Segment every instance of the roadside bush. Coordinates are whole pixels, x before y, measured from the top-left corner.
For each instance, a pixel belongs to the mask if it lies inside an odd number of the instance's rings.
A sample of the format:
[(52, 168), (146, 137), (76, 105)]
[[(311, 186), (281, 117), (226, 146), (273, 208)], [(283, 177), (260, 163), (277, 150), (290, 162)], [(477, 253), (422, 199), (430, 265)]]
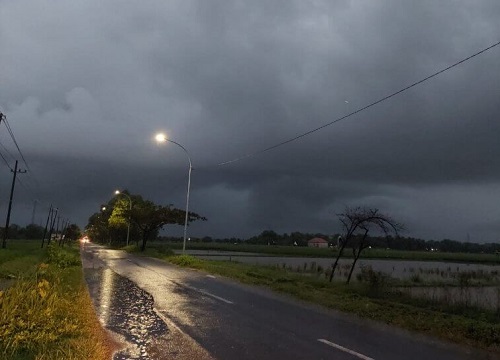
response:
[(188, 255), (177, 255), (179, 256), (174, 256), (170, 257), (169, 261), (177, 265), (188, 267), (200, 267), (201, 262), (200, 261), (200, 260), (192, 256)]
[(125, 246), (121, 248), (123, 250), (129, 253), (135, 253), (140, 251), (140, 249), (137, 245), (133, 244), (132, 244)]
[(157, 253), (159, 253), (166, 256), (171, 256), (175, 255), (174, 251), (168, 247), (162, 245), (155, 249), (159, 252)]
[(377, 272), (373, 270), (371, 266), (365, 266), (360, 268), (360, 272), (356, 277), (359, 282), (367, 284), (369, 292), (373, 295), (378, 295), (383, 291), (388, 289), (389, 281), (389, 276), (381, 272)]
[(62, 269), (67, 268), (72, 266), (76, 266), (80, 265), (80, 258), (79, 254), (77, 250), (73, 248), (65, 248), (58, 246), (53, 243), (51, 243), (48, 247), (47, 253), (48, 257), (48, 262)]

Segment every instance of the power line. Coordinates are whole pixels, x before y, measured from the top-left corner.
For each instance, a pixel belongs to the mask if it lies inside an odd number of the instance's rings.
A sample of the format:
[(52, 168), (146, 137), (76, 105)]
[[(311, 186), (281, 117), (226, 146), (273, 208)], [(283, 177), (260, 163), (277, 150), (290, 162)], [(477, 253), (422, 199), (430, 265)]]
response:
[(6, 159), (5, 159), (4, 155), (0, 152), (0, 156), (3, 160), (4, 162), (10, 170), (13, 170)]
[(348, 114), (323, 125), (298, 135), (294, 137), (253, 153), (249, 153), (234, 159), (217, 164), (214, 166), (222, 166), (264, 153), (270, 151), (316, 132), (341, 121), (370, 108), (378, 104), (404, 92), (420, 84), (445, 72), (479, 55), (499, 45), (500, 45), (500, 41), (499, 41), (453, 64), (430, 75), (399, 90), (378, 100), (371, 103)]
[(16, 139), (11, 128), (6, 116), (5, 117), (4, 115), (3, 120), (14, 143), (28, 171), (29, 170), (31, 173), (31, 170), (22, 152), (21, 151)]
[(1, 143), (0, 142), (0, 146), (9, 154), (11, 158), (15, 161), (15, 158), (9, 150)]
[[(0, 120), (3, 120), (10, 136), (22, 159), (26, 168), (28, 171), (29, 176), (34, 182), (37, 187), (39, 186), (39, 182), (36, 178), (34, 173), (28, 164), (18, 144), (10, 125), (5, 115), (4, 114), (0, 114)], [(15, 161), (15, 157), (2, 145), (2, 146), (9, 154)]]

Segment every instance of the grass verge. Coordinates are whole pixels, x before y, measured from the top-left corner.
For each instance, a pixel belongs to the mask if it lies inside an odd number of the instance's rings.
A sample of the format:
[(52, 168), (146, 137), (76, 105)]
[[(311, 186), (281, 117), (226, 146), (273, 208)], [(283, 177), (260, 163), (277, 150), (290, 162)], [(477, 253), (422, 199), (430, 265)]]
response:
[(68, 247), (62, 248), (54, 244), (47, 249), (39, 249), (39, 242), (25, 241), (12, 241), (7, 249), (0, 250), (1, 270), (2, 277), (15, 278), (15, 281), (9, 283), (3, 282), (3, 289), (0, 289), (0, 358), (16, 360), (21, 359), (35, 359), (39, 360), (50, 359), (110, 359), (112, 352), (112, 345), (95, 315), (90, 297), (83, 279), (79, 255), (77, 247)]
[(378, 321), (434, 336), (461, 344), (465, 344), (498, 352), (500, 351), (500, 312), (489, 311), (470, 307), (466, 308), (449, 305), (445, 303), (434, 303), (430, 301), (416, 300), (397, 292), (393, 291), (382, 282), (372, 282), (347, 285), (339, 283), (330, 283), (322, 279), (312, 276), (306, 276), (273, 267), (258, 266), (232, 262), (212, 261), (206, 261), (187, 255), (176, 256), (157, 256), (177, 265), (201, 270), (235, 279), (247, 284), (265, 286), (271, 289), (306, 301)]

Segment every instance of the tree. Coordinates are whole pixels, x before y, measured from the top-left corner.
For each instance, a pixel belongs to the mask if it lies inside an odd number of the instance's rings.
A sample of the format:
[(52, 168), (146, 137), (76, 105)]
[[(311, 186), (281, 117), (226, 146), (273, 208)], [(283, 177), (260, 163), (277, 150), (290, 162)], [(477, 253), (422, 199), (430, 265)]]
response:
[(387, 215), (381, 214), (377, 208), (367, 208), (361, 207), (351, 208), (347, 207), (343, 213), (337, 215), (342, 225), (343, 234), (339, 240), (340, 247), (335, 262), (332, 267), (332, 271), (330, 275), (330, 281), (332, 281), (335, 270), (346, 246), (355, 238), (358, 237), (357, 243), (353, 248), (353, 253), (354, 259), (348, 276), (347, 283), (349, 283), (356, 263), (364, 249), (368, 247), (367, 238), (370, 230), (375, 229), (382, 231), (387, 235), (392, 230), (397, 236), (399, 231), (403, 229), (403, 226), (395, 221)]
[(145, 200), (139, 195), (132, 195), (126, 190), (121, 193), (129, 196), (128, 197), (120, 196), (114, 198), (112, 206), (112, 212), (108, 220), (109, 227), (112, 233), (111, 236), (116, 237), (115, 241), (125, 241), (127, 238), (127, 234), (130, 221), (129, 238), (131, 240), (135, 238), (138, 244), (140, 234), (140, 230), (136, 224), (129, 218), (131, 216), (130, 205), (134, 207)]
[[(110, 199), (101, 212), (92, 214), (85, 229), (86, 234), (94, 241), (101, 242), (118, 243), (125, 239), (129, 218), (130, 220), (130, 237), (137, 239), (137, 245), (139, 245), (139, 237), (142, 241), (141, 251), (144, 251), (148, 240), (156, 238), (160, 229), (164, 226), (170, 224), (184, 225), (185, 215), (185, 211), (180, 209), (175, 208), (171, 205), (165, 206), (157, 205), (151, 201), (143, 199), (141, 195), (130, 195), (132, 202), (132, 210), (128, 200), (121, 197), (114, 197)], [(205, 220), (207, 219), (193, 212), (189, 212), (188, 223), (197, 220)]]
[[(169, 224), (184, 225), (184, 223), (186, 212), (183, 210), (175, 208), (171, 205), (166, 206), (158, 205), (149, 200), (145, 200), (140, 196), (136, 196), (131, 210), (122, 211), (122, 216), (130, 217), (130, 220), (140, 229), (142, 241), (141, 251), (145, 251), (147, 241), (158, 236), (158, 231), (164, 226)], [(205, 220), (207, 219), (193, 212), (189, 212), (188, 217), (188, 223), (197, 220)]]
[(65, 241), (70, 240), (76, 240), (81, 237), (81, 231), (78, 225), (76, 224), (70, 224), (67, 228), (65, 234)]
[(44, 231), (44, 227), (34, 224), (30, 224), (26, 226), (25, 231), (25, 238), (28, 239), (41, 239), (43, 235)]
[(86, 233), (90, 238), (93, 242), (103, 243), (109, 239), (109, 232), (108, 221), (109, 215), (106, 210), (101, 212), (95, 213), (89, 217), (87, 226), (85, 228)]

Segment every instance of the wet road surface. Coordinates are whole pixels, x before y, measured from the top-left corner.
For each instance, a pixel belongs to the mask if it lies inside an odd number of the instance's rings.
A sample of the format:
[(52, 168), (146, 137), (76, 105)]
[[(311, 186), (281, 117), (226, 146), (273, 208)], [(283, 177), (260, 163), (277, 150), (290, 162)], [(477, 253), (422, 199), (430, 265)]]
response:
[(169, 328), (154, 307), (154, 301), (151, 295), (138, 287), (134, 282), (116, 273), (95, 255), (95, 250), (85, 249), (82, 253), (82, 261), (84, 269), (84, 276), (99, 319), (115, 340), (122, 347), (113, 355), (113, 360), (130, 360), (183, 359), (193, 360), (198, 359), (211, 359), (210, 355), (199, 345), (183, 333), (173, 323)]
[(136, 359), (145, 360), (150, 359), (147, 348), (152, 345), (154, 339), (160, 338), (167, 333), (168, 329), (165, 323), (153, 310), (153, 300), (152, 296), (139, 288), (131, 281), (117, 274), (108, 268), (100, 268), (96, 269), (85, 269), (84, 274), (99, 317), (110, 331), (120, 336), (120, 339), (131, 345), (115, 354), (114, 360)]
[[(264, 289), (244, 285), (200, 272), (179, 268), (156, 259), (133, 256), (120, 251), (104, 249), (94, 245), (87, 246), (82, 257), (86, 268), (104, 268), (103, 273), (111, 271), (129, 279), (144, 291), (131, 296), (151, 304), (150, 294), (154, 299), (154, 307), (159, 317), (166, 322), (165, 327), (157, 323), (157, 319), (146, 311), (143, 325), (136, 329), (136, 336), (121, 334), (136, 346), (135, 356), (142, 356), (141, 349), (146, 349), (145, 358), (158, 359), (170, 359), (181, 358), (183, 345), (178, 338), (193, 347), (197, 353), (190, 359), (304, 359), (375, 360), (424, 359), (428, 360), (495, 359), (494, 355), (459, 346), (443, 343), (434, 339), (293, 300)], [(182, 344), (167, 356), (165, 352), (157, 351), (152, 356), (148, 351), (147, 331), (143, 333), (148, 328), (152, 329), (151, 336), (154, 340), (170, 336), (162, 345), (172, 347), (172, 343)], [(116, 296), (136, 286), (130, 282), (119, 280), (117, 287), (110, 285), (108, 291)], [(129, 309), (136, 312), (131, 323), (141, 322), (142, 306)], [(146, 335), (146, 339), (142, 339), (140, 334)], [(126, 318), (122, 312), (119, 318)], [(103, 276), (101, 284), (106, 282)]]

